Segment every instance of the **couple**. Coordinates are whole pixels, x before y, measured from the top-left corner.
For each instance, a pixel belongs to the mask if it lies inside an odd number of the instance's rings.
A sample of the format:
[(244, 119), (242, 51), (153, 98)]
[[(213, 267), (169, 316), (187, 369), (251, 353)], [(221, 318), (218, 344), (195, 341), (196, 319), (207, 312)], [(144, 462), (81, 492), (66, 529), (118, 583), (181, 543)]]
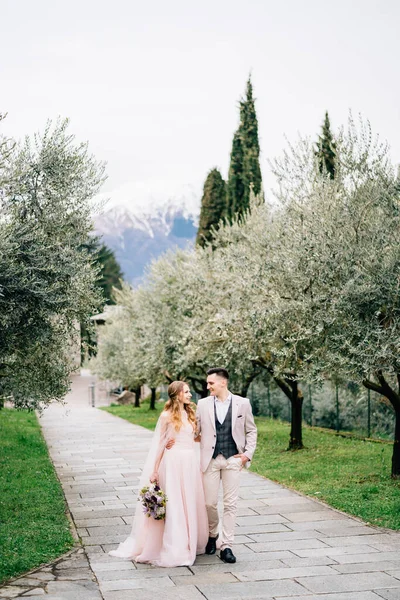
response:
[[(193, 564), (197, 554), (215, 554), (217, 540), (219, 536), (218, 493), (221, 480), (223, 489), (223, 513), (220, 557), (224, 562), (231, 563), (237, 562), (232, 550), (240, 475), (243, 466), (248, 466), (256, 447), (257, 432), (249, 400), (230, 393), (228, 389), (229, 372), (222, 368), (212, 368), (207, 373), (207, 387), (211, 395), (198, 401), (196, 413), (188, 384), (181, 381), (172, 382), (168, 389), (169, 398), (158, 421), (153, 440), (141, 477), (140, 487), (156, 480), (168, 497), (165, 521), (157, 521), (144, 515), (141, 506), (137, 508), (131, 534), (111, 555), (163, 567), (188, 566)], [(195, 441), (200, 441), (200, 455), (201, 475), (195, 448)]]

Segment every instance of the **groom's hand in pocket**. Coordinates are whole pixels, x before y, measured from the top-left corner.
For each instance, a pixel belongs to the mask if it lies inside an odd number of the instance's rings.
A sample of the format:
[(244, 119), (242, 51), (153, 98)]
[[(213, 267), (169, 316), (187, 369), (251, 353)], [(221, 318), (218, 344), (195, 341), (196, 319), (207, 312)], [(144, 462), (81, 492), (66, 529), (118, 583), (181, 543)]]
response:
[(170, 449), (172, 448), (175, 443), (175, 439), (172, 438), (168, 440), (166, 444), (165, 448), (169, 450)]
[(242, 462), (242, 466), (246, 466), (245, 465), (249, 460), (249, 459), (246, 455), (242, 453), (243, 454), (238, 454), (234, 455), (234, 458), (241, 458)]

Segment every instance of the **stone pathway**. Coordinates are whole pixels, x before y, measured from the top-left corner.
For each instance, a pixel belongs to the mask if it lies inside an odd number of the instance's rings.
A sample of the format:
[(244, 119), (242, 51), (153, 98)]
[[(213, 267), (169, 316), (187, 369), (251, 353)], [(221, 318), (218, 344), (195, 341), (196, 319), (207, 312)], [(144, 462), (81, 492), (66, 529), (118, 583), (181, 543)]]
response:
[(65, 407), (53, 406), (45, 412), (41, 422), (83, 549), (75, 550), (52, 565), (43, 568), (0, 589), (0, 598), (21, 598), (57, 600), (149, 600), (159, 595), (166, 600), (274, 599), (287, 600), (400, 600), (400, 533), (390, 532), (369, 526), (252, 473), (243, 473), (234, 551), (238, 559), (236, 565), (226, 565), (216, 556), (199, 556), (194, 566), (169, 569), (156, 568), (110, 557), (107, 553), (126, 537), (131, 528), (132, 515), (136, 505), (138, 477), (151, 437), (151, 432), (88, 406), (87, 388), (91, 379), (79, 376), (75, 381)]

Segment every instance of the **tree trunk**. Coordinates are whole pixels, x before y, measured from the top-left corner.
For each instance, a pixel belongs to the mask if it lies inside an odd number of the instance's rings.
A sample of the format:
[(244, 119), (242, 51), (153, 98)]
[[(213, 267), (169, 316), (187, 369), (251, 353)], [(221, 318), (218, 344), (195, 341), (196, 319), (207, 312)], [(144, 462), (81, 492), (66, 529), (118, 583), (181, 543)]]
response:
[(393, 449), (392, 460), (392, 466), (391, 477), (394, 479), (400, 479), (400, 410), (395, 410), (395, 429)]
[(291, 404), (291, 429), (288, 450), (299, 450), (303, 448), (302, 435), (302, 417), (303, 395), (298, 385), (298, 381), (295, 380), (295, 374), (292, 374), (293, 378), (289, 379), (274, 376), (273, 368), (262, 360), (258, 360), (257, 364), (269, 372), (277, 385), (289, 399)]
[(400, 479), (400, 373), (397, 373), (398, 389), (397, 393), (386, 380), (382, 372), (383, 371), (377, 371), (373, 374), (379, 383), (369, 380), (364, 380), (363, 384), (367, 389), (375, 391), (388, 399), (392, 405), (395, 413), (395, 427), (392, 460), (391, 478), (396, 479)]
[(200, 394), (202, 398), (207, 397), (208, 393), (207, 385), (207, 381), (202, 379), (202, 380), (196, 378), (190, 377), (189, 378), (190, 380), (193, 388), (196, 393), (196, 394)]
[(151, 389), (150, 409), (151, 410), (155, 410), (156, 408), (156, 389), (157, 388), (153, 387)]
[(141, 388), (141, 386), (138, 386), (135, 390), (135, 402), (134, 406), (137, 408), (141, 407), (140, 406)]
[(298, 387), (298, 381), (291, 381), (292, 392), (291, 403), (291, 427), (289, 445), (289, 450), (298, 450), (303, 448), (302, 435), (302, 416), (303, 396)]
[[(291, 404), (291, 426), (289, 444), (288, 450), (298, 450), (303, 449), (302, 434), (302, 418), (303, 396), (296, 380), (288, 379), (283, 379), (279, 377), (272, 377), (277, 385), (289, 399)], [(268, 369), (271, 374), (272, 374), (272, 370)]]
[(253, 372), (246, 378), (242, 385), (241, 392), (241, 396), (245, 398), (247, 397), (248, 391), (250, 386), (256, 377), (260, 374), (260, 370), (259, 368), (255, 368)]

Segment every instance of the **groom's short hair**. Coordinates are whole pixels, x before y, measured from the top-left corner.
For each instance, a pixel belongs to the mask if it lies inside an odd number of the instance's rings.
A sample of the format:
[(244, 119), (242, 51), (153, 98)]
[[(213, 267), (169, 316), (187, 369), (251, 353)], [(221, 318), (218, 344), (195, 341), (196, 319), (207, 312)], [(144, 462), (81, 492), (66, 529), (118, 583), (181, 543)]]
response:
[(215, 374), (227, 380), (229, 380), (229, 375), (228, 371), (224, 368), (212, 368), (207, 371), (207, 376), (214, 374)]

